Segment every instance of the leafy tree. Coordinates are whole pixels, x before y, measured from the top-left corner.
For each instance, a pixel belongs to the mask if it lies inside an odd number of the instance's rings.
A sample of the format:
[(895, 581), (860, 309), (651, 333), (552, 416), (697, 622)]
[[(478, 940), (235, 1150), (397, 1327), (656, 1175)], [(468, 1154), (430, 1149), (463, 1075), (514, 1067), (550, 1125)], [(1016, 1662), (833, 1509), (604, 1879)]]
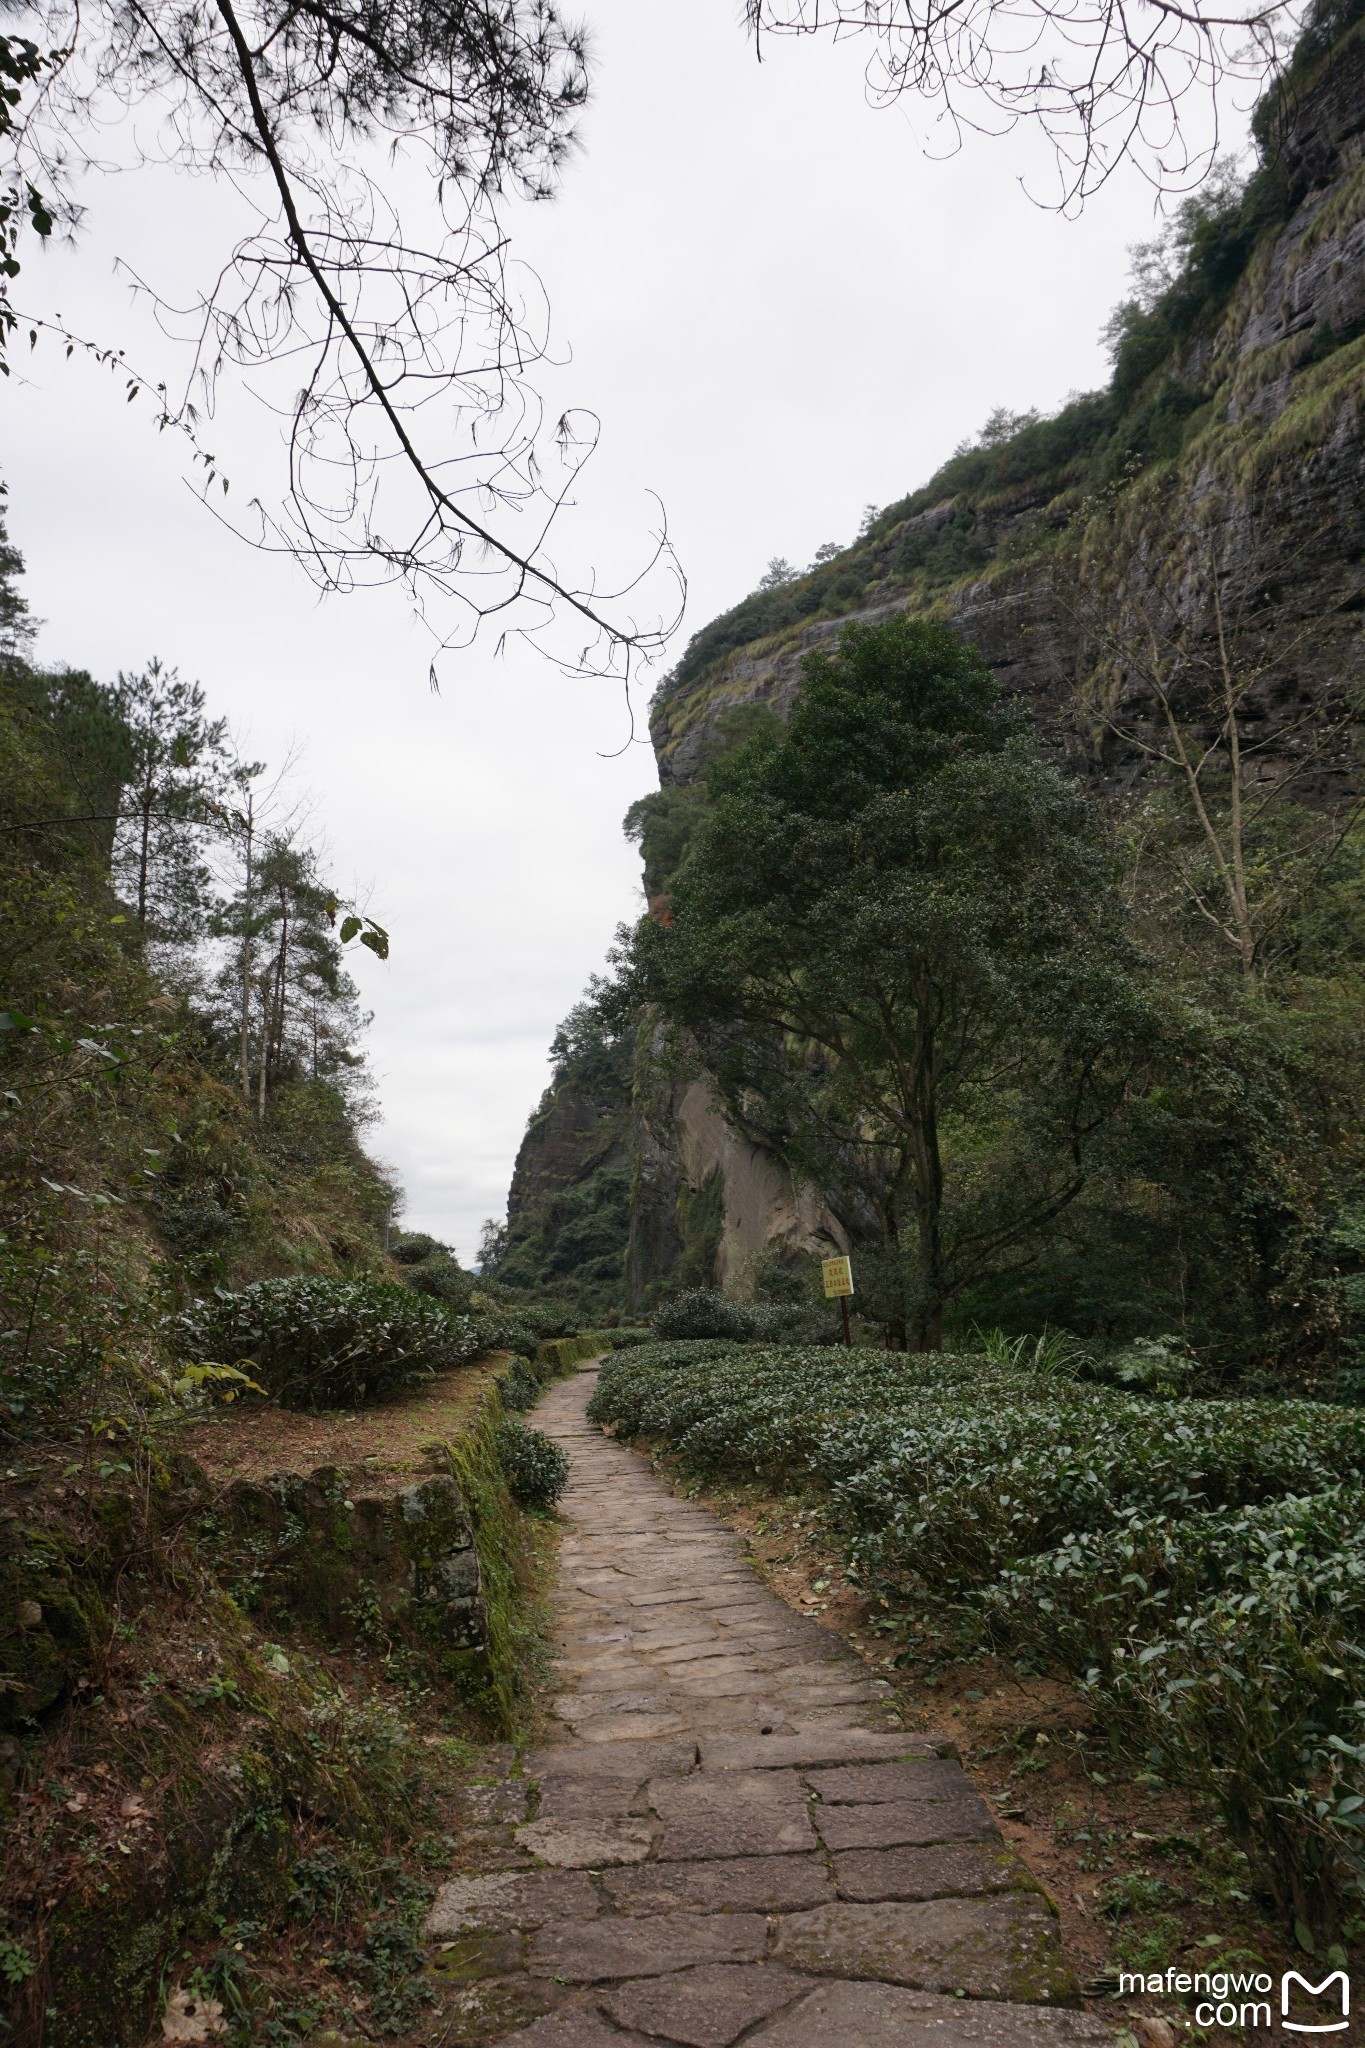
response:
[(217, 930), (235, 942), (218, 982), (221, 996), (233, 1008), (242, 1055), (242, 994), (245, 987), (245, 1092), (263, 1119), (269, 1098), (286, 1080), (305, 1079), (343, 1084), (361, 1065), (353, 1044), (363, 1023), (354, 982), (344, 970), (342, 940), (336, 929), (337, 899), (319, 873), (316, 855), (286, 833), (273, 833), (254, 843), (251, 865), (236, 893), (218, 910)]
[(784, 557), (776, 556), (771, 558), (757, 586), (759, 590), (769, 590), (779, 588), (796, 580), (799, 572), (791, 562)]
[(10, 540), (2, 504), (7, 494), (7, 488), (0, 483), (0, 659), (14, 656), (28, 644), (34, 632), (27, 601), (18, 583), (24, 564), (20, 553)]
[(112, 699), (128, 736), (128, 766), (114, 853), (114, 881), (132, 907), (138, 934), (152, 940), (187, 941), (202, 933), (209, 910), (211, 879), (203, 857), (205, 836), (212, 827), (217, 802), (226, 785), (230, 758), (226, 718), (207, 719), (203, 689), (154, 658), (139, 675), (120, 675)]
[(785, 732), (757, 737), (711, 774), (711, 803), (673, 883), (670, 922), (644, 921), (634, 937), (624, 996), (655, 1001), (694, 1037), (728, 1114), (830, 1193), (851, 1229), (879, 1260), (884, 1317), (899, 1341), (936, 1349), (949, 1303), (983, 1275), (1027, 1257), (1035, 1238), (1085, 1187), (1092, 1146), (1123, 1096), (1129, 1057), (1144, 1020), (1110, 852), (1081, 796), (1024, 738), (979, 658), (941, 627), (898, 619), (877, 627), (849, 626), (835, 651), (808, 656), (803, 691)]
[(487, 1217), (482, 1224), (475, 1262), (476, 1269), (482, 1274), (491, 1276), (496, 1270), (507, 1252), (508, 1232), (506, 1223), (494, 1217)]

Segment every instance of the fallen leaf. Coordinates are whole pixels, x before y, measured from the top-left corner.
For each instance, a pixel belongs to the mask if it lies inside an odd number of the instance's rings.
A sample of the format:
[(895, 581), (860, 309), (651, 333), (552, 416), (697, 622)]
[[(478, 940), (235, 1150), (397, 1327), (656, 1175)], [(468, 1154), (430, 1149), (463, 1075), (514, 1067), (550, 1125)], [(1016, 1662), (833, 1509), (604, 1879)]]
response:
[(171, 1992), (162, 2020), (162, 2039), (167, 2042), (183, 2044), (200, 2043), (219, 2038), (226, 2032), (221, 2002), (184, 1989)]

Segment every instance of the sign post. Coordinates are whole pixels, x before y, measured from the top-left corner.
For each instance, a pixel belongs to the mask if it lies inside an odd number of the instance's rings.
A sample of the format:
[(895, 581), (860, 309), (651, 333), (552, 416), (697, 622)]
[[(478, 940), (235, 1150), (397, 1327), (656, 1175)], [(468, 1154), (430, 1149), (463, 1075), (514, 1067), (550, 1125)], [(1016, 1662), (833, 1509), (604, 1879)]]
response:
[(851, 1328), (848, 1302), (854, 1291), (850, 1257), (844, 1256), (822, 1260), (822, 1270), (825, 1298), (830, 1299), (838, 1298), (840, 1303), (844, 1340), (846, 1347), (851, 1347)]

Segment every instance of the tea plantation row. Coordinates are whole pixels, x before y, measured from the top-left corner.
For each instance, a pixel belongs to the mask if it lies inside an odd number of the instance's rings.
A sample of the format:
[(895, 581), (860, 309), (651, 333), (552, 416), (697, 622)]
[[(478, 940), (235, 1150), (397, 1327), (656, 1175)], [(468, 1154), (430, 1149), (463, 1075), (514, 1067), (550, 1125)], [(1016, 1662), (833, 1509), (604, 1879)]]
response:
[(1293, 1922), (1318, 1937), (1335, 1933), (1365, 1877), (1365, 1413), (1302, 1401), (1156, 1401), (993, 1365), (979, 1358), (695, 1342), (649, 1345), (607, 1361), (591, 1411), (594, 1418), (670, 1448), (692, 1472), (826, 1491), (854, 1581), (896, 1607), (929, 1612), (1029, 1667), (1070, 1673), (1086, 1691), (1108, 1736), (1132, 1757), (1210, 1800)]

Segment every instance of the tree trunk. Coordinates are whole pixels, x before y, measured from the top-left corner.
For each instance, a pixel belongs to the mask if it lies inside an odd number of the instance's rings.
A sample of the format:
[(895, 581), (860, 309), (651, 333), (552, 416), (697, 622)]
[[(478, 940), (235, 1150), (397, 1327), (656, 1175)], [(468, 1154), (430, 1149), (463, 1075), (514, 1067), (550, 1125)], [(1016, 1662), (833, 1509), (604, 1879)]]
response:
[(254, 808), (252, 794), (247, 794), (245, 816), (245, 881), (243, 899), (243, 924), (240, 963), (239, 1057), (241, 1090), (244, 1099), (249, 1105), (251, 1098), (250, 1073), (250, 1025), (253, 959), (252, 926), (254, 917), (253, 899)]
[(284, 1036), (287, 1014), (287, 967), (290, 924), (288, 895), (282, 884), (280, 892), (280, 937), (275, 967), (274, 997), (270, 1039), (271, 1057), (277, 1074), (282, 1064), (284, 1049)]
[(271, 1018), (271, 977), (268, 972), (261, 977), (260, 990), (262, 1017), (261, 1025), (257, 1111), (258, 1119), (264, 1120), (266, 1106)]
[(146, 932), (151, 814), (154, 801), (154, 785), (150, 769), (139, 796), (139, 807), (141, 812), (137, 903), (136, 915), (139, 932)]
[(922, 1351), (941, 1350), (945, 1291), (942, 1243), (943, 1170), (937, 1124), (937, 1094), (933, 1027), (922, 1028), (911, 1111), (911, 1146), (915, 1179), (916, 1220), (923, 1295), (914, 1330), (915, 1349)]

